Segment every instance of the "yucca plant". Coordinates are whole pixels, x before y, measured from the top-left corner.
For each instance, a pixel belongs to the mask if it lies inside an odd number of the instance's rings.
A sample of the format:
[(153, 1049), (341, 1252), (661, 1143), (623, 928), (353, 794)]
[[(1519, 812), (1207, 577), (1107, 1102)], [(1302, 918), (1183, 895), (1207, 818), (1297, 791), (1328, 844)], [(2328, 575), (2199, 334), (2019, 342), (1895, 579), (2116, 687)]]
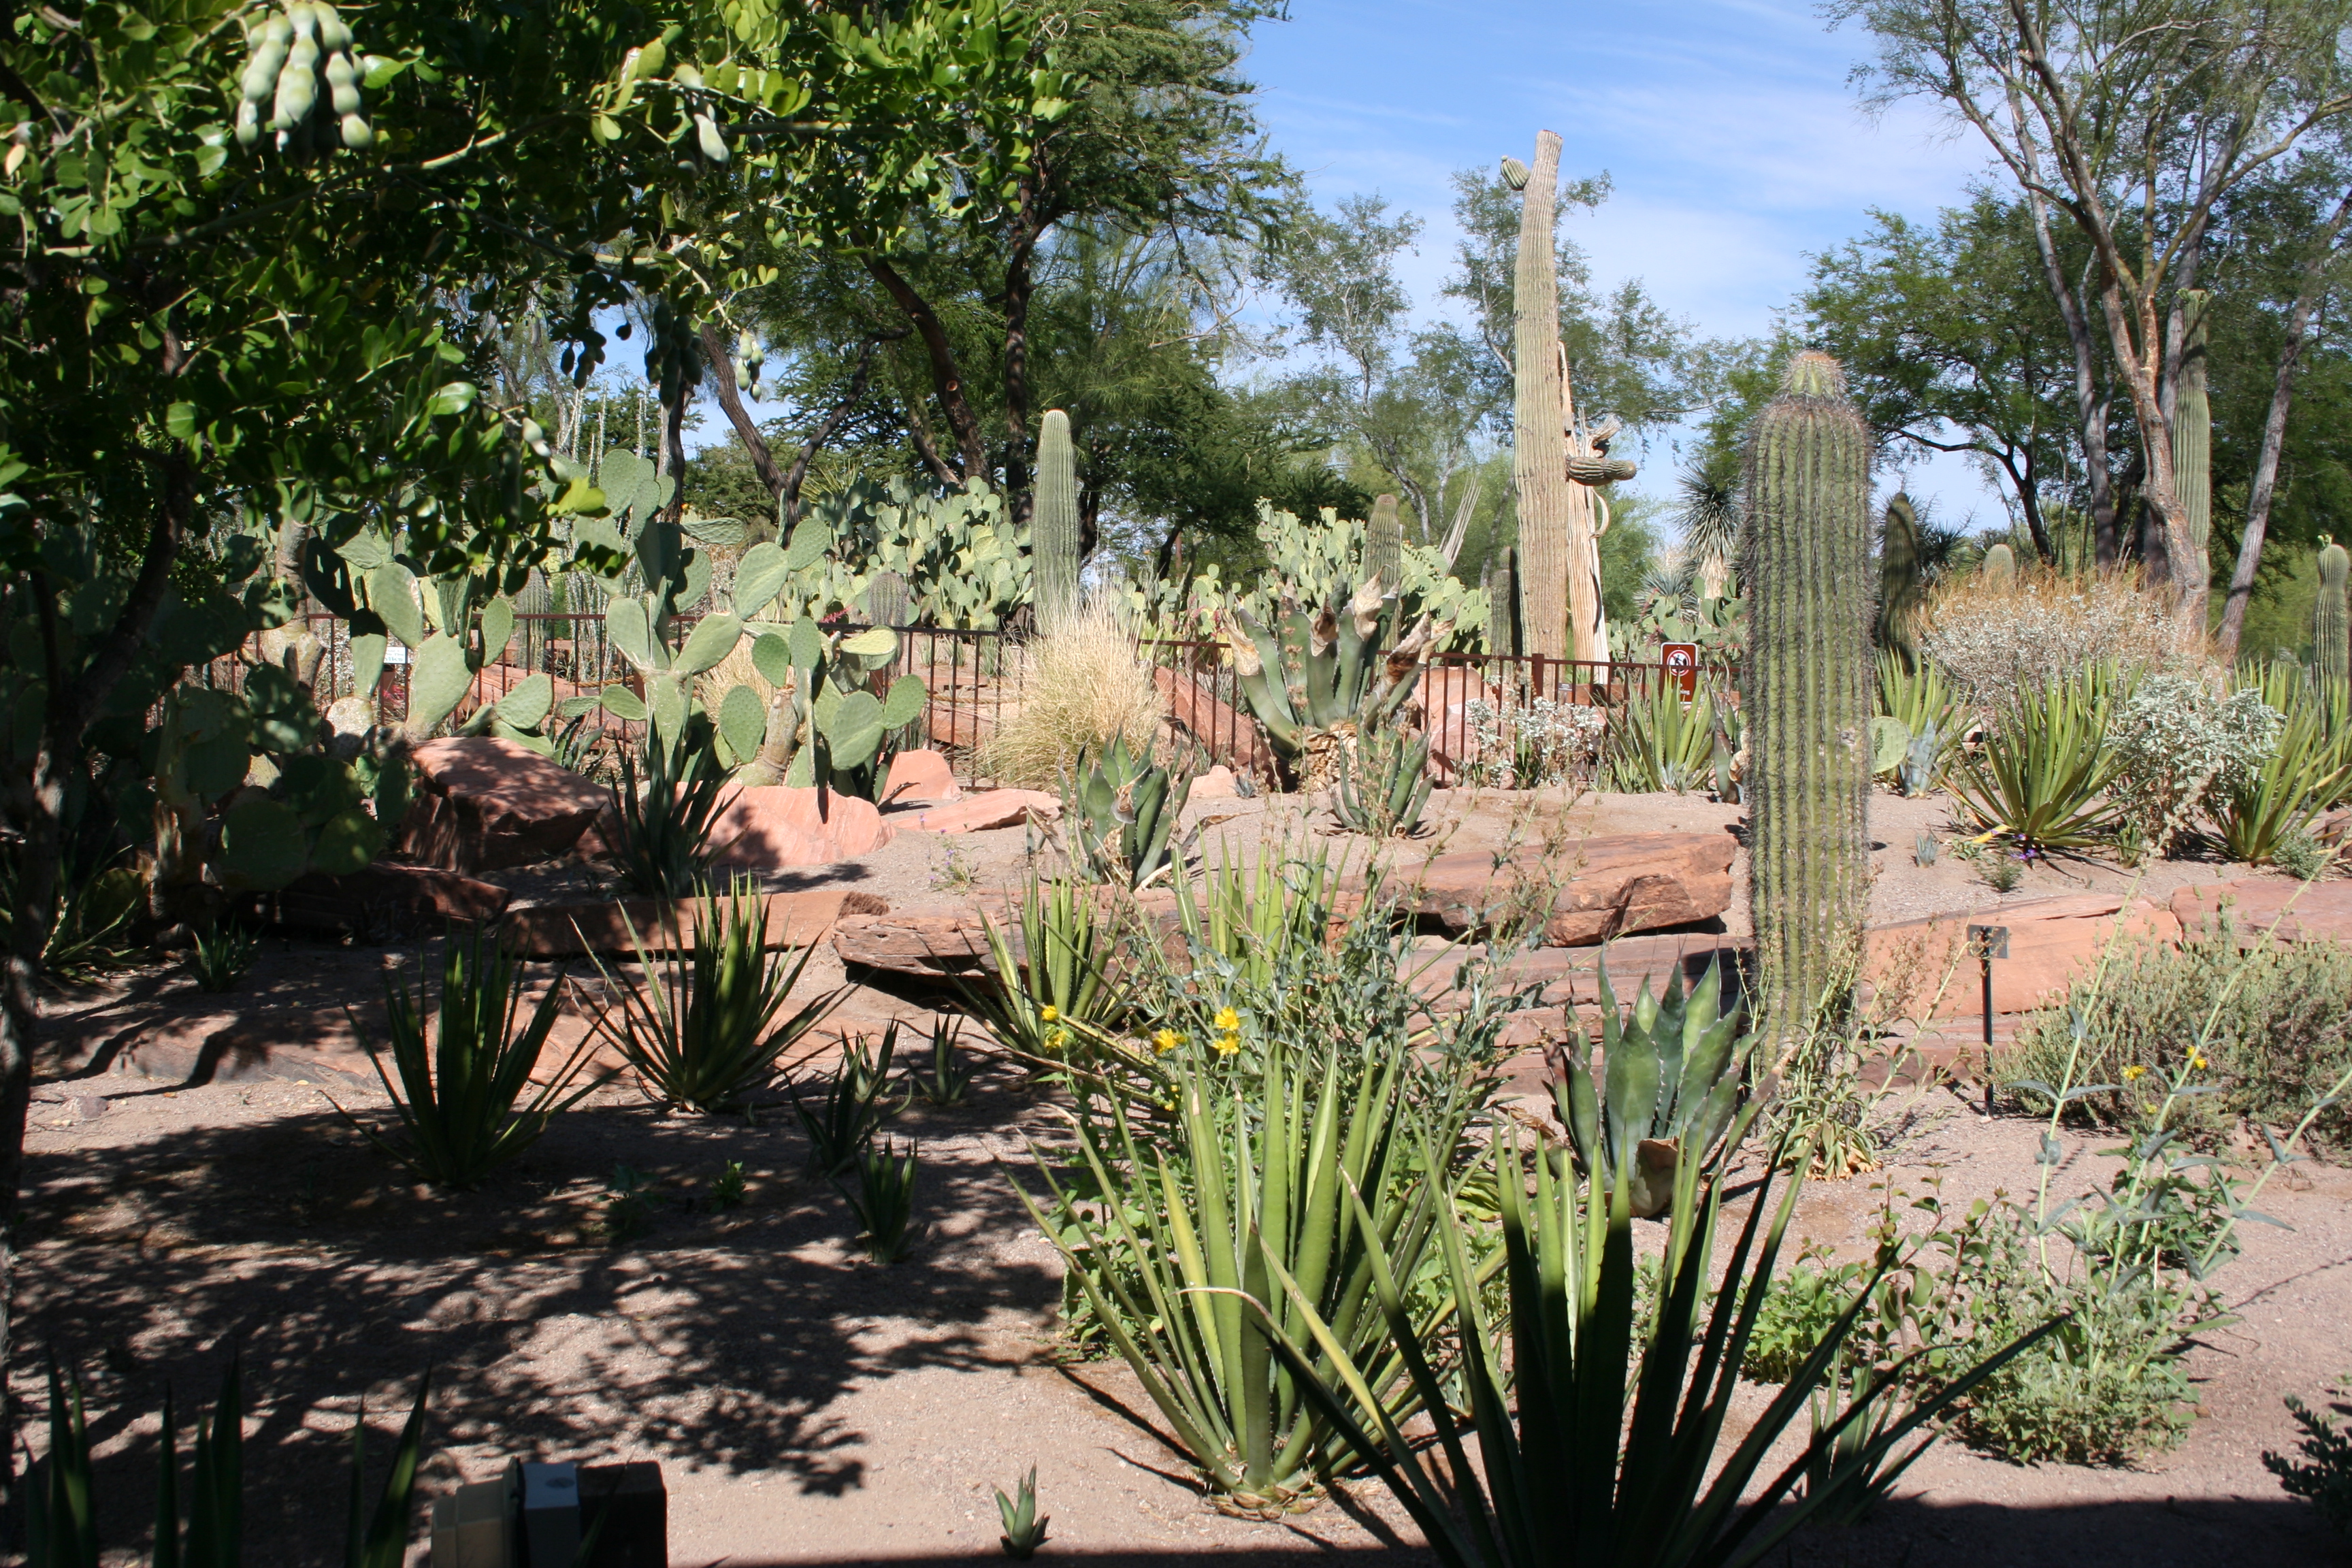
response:
[(1174, 882), (1181, 928), (1194, 964), (1229, 965), (1238, 978), (1251, 984), (1265, 985), (1286, 959), (1303, 946), (1322, 944), (1336, 917), (1335, 898), (1340, 872), (1326, 846), (1297, 847), (1286, 840), (1261, 841), (1255, 861), (1234, 853), (1197, 878), (1181, 876)]
[[(401, 1122), (403, 1137), (394, 1142), (342, 1112), (380, 1150), (429, 1183), (453, 1188), (470, 1188), (535, 1142), (553, 1118), (609, 1080), (601, 1077), (572, 1089), (590, 1059), (592, 1042), (585, 1038), (558, 1069), (536, 1086), (532, 1079), (560, 1010), (562, 975), (550, 984), (520, 1033), (516, 1026), (520, 1000), (517, 959), (478, 927), (464, 940), (453, 934), (446, 941), (437, 1009), (428, 1010), (421, 984), (414, 993), (397, 971), (385, 978), (389, 1048), (397, 1079), (384, 1068), (383, 1049), (371, 1046), (371, 1057)], [(353, 1016), (354, 1032), (367, 1037)]]
[[(1338, 1345), (1364, 1367), (1363, 1380), (1401, 1422), (1420, 1398), (1388, 1340), (1371, 1289), (1373, 1256), (1386, 1256), (1407, 1279), (1421, 1268), (1444, 1200), (1414, 1163), (1425, 1148), (1450, 1149), (1479, 1100), (1475, 1093), (1433, 1091), (1414, 1078), (1428, 1071), (1409, 1049), (1335, 1045), (1314, 1058), (1276, 1037), (1242, 1058), (1240, 1014), (1225, 1013), (1226, 1035), (1176, 1043), (1184, 1068), (1169, 1076), (1175, 1125), (1161, 1143), (1146, 1139), (1124, 1101), (1113, 1096), (1107, 1115), (1076, 1119), (1078, 1188), (1057, 1177), (1042, 1153), (1048, 1202), (1014, 1184), (1034, 1219), (1061, 1250), (1092, 1311), (1227, 1510), (1274, 1517), (1307, 1498), (1341, 1456), (1330, 1416), (1305, 1397), (1300, 1372), (1276, 1362), (1268, 1338), (1244, 1310), (1243, 1296), (1274, 1302), (1269, 1266), (1281, 1266)], [(1423, 1336), (1439, 1333), (1451, 1307), (1434, 1299), (1414, 1303), (1407, 1321)], [(1303, 1332), (1304, 1318), (1276, 1303), (1278, 1327)], [(1310, 1354), (1307, 1373), (1321, 1376), (1328, 1362)]]
[[(185, 1529), (179, 1507), (177, 1427), (168, 1386), (163, 1405), (152, 1568), (238, 1568), (243, 1561), (243, 1407), (239, 1360), (232, 1354), (209, 1423), (198, 1421)], [(53, 1359), (48, 1368), (49, 1448), (27, 1490), (27, 1568), (98, 1568), (100, 1558), (89, 1445), (79, 1379), (62, 1377)], [(423, 1452), (430, 1374), (424, 1378), (372, 1514), (365, 1507), (364, 1408), (352, 1432), (352, 1470), (344, 1555), (345, 1568), (400, 1568), (406, 1555), (409, 1517)]]
[(2352, 788), (2352, 718), (2347, 718), (2347, 694), (2342, 683), (2313, 680), (2299, 665), (2275, 660), (2262, 672), (2260, 689), (2263, 701), (2286, 717), (2277, 745), (2250, 775), (2241, 777), (2221, 797), (2217, 822), (2230, 859), (2251, 864), (2272, 863), (2284, 841), (2299, 833), (2321, 812), (2339, 803)]
[(224, 994), (231, 990), (257, 957), (259, 942), (256, 934), (235, 921), (224, 921), (210, 927), (194, 930), (187, 966), (200, 991), (208, 994)]
[(1628, 793), (1672, 792), (1678, 795), (1708, 787), (1716, 773), (1718, 745), (1715, 710), (1711, 698), (1702, 695), (1685, 701), (1675, 680), (1661, 679), (1612, 712), (1603, 747), (1603, 762), (1611, 788)]
[(859, 1161), (881, 1124), (905, 1108), (905, 1100), (894, 1105), (886, 1098), (899, 1026), (895, 1020), (886, 1027), (877, 1050), (869, 1050), (864, 1039), (844, 1040), (839, 1059), (814, 1109), (789, 1078), (786, 1084), (797, 1116), (810, 1142), (810, 1166), (827, 1176), (839, 1175)]
[(1968, 727), (1960, 700), (1939, 667), (1923, 660), (1910, 664), (1895, 650), (1881, 650), (1877, 657), (1877, 712), (1898, 721), (1914, 739), (1932, 732), (1937, 741), (1931, 771), (1940, 771), (1944, 757)]
[(856, 1159), (860, 1179), (857, 1190), (840, 1189), (860, 1222), (859, 1239), (870, 1261), (886, 1266), (901, 1260), (922, 1235), (914, 1223), (919, 1170), (918, 1147), (910, 1141), (902, 1154), (889, 1140), (878, 1150), (867, 1146)]
[(1634, 1215), (1644, 1218), (1691, 1198), (1670, 1183), (1685, 1173), (1695, 1181), (1716, 1171), (1740, 1104), (1745, 1067), (1757, 1037), (1742, 1029), (1744, 1008), (1737, 1000), (1728, 1011), (1722, 1009), (1720, 963), (1710, 964), (1703, 980), (1685, 997), (1678, 967), (1661, 995), (1654, 999), (1644, 980), (1629, 1015), (1622, 1016), (1603, 962), (1600, 971), (1601, 1059), (1595, 1063), (1570, 1009), (1570, 1040), (1554, 1078), (1552, 1094), (1581, 1166), (1612, 1186), (1627, 1183)]
[(2006, 837), (2021, 849), (2042, 853), (2079, 852), (2111, 837), (2119, 818), (2105, 796), (2116, 773), (2109, 734), (2111, 718), (2123, 691), (2112, 668), (2095, 668), (2053, 680), (2045, 687), (2026, 691), (1999, 712), (1980, 756), (1961, 756), (1949, 779), (1955, 795), (1974, 819), (1979, 841)]
[(739, 1109), (747, 1098), (774, 1082), (776, 1058), (824, 1017), (843, 995), (838, 989), (815, 997), (778, 1022), (792, 990), (804, 972), (815, 947), (771, 954), (765, 950), (766, 900), (750, 878), (739, 878), (726, 896), (708, 892), (698, 900), (690, 953), (673, 944), (665, 955), (651, 952), (624, 914), (643, 979), (624, 983), (598, 961), (598, 968), (619, 1004), (598, 1016), (595, 1027), (624, 1055), (651, 1096), (665, 1103), (710, 1114)]
[(711, 865), (726, 845), (711, 843), (712, 835), (734, 791), (709, 746), (672, 740), (649, 726), (641, 752), (621, 752), (623, 781), (617, 797), (617, 840), (611, 846), (620, 882), (632, 892), (673, 899), (693, 897), (707, 884)]
[(957, 1047), (962, 1020), (944, 1014), (933, 1017), (929, 1058), (927, 1068), (908, 1073), (918, 1094), (934, 1107), (948, 1108), (962, 1103), (974, 1072), (960, 1060)]
[[(1460, 1303), (1460, 1376), (1467, 1389), (1467, 1418), (1447, 1398), (1441, 1348), (1412, 1318), (1416, 1261), (1371, 1248), (1373, 1292), (1387, 1331), (1363, 1356), (1316, 1309), (1307, 1284), (1269, 1254), (1270, 1295), (1245, 1290), (1251, 1314), (1275, 1332), (1276, 1352), (1310, 1401), (1404, 1506), (1445, 1568), (1735, 1568), (1759, 1562), (1888, 1455), (2054, 1323), (2006, 1348), (1836, 1458), (1838, 1442), (1908, 1370), (1910, 1358), (1882, 1373), (1779, 1474), (1757, 1487), (1763, 1459), (1801, 1413), (1849, 1335), (1863, 1299), (1844, 1311), (1728, 1454), (1717, 1454), (1745, 1354), (1801, 1183), (1773, 1203), (1766, 1175), (1720, 1279), (1731, 1282), (1708, 1300), (1722, 1188), (1677, 1169), (1674, 1182), (1696, 1199), (1674, 1207), (1662, 1259), (1636, 1256), (1630, 1182), (1575, 1181), (1497, 1134), (1488, 1165), (1501, 1210), (1508, 1325), (1487, 1312), (1468, 1228), (1451, 1202), (1440, 1203), (1436, 1243), (1451, 1301)], [(1444, 1463), (1406, 1437), (1386, 1369), (1402, 1362)], [(1645, 1272), (1658, 1288), (1645, 1328), (1636, 1300)], [(1730, 1137), (1738, 1142), (1753, 1114), (1741, 1116)], [(1791, 1501), (1798, 1481), (1816, 1479)]]
[(1123, 913), (1109, 897), (1067, 877), (1047, 882), (1033, 878), (1024, 889), (1010, 931), (982, 916), (993, 973), (987, 981), (965, 985), (963, 997), (1003, 1050), (1035, 1068), (1051, 1068), (1063, 1062), (1075, 1026), (1108, 1025), (1127, 1010), (1126, 988), (1109, 974)]
[(1340, 753), (1332, 799), (1333, 815), (1347, 829), (1378, 838), (1406, 836), (1419, 830), (1433, 786), (1425, 773), (1431, 746), (1426, 735), (1411, 735), (1386, 726), (1359, 735), (1353, 749)]

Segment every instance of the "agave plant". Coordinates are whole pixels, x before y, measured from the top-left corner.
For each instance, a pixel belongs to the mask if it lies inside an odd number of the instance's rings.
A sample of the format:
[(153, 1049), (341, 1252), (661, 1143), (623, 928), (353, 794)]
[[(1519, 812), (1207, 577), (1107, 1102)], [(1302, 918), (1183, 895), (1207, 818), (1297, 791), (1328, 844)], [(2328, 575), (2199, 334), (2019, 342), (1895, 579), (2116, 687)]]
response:
[(1700, 983), (1685, 997), (1678, 967), (1661, 995), (1654, 999), (1644, 980), (1629, 1014), (1623, 1019), (1604, 963), (1600, 968), (1601, 1061), (1594, 1063), (1570, 1006), (1570, 1044), (1558, 1057), (1553, 1089), (1558, 1115), (1568, 1130), (1580, 1165), (1612, 1186), (1627, 1184), (1634, 1215), (1647, 1217), (1692, 1197), (1671, 1184), (1683, 1173), (1695, 1180), (1717, 1169), (1740, 1104), (1745, 1066), (1758, 1037), (1742, 1031), (1744, 1004), (1722, 1009), (1721, 963), (1711, 963)]
[[(1459, 1374), (1467, 1401), (1450, 1401), (1440, 1346), (1413, 1320), (1415, 1260), (1370, 1247), (1373, 1289), (1387, 1331), (1362, 1354), (1318, 1310), (1307, 1283), (1263, 1248), (1271, 1293), (1240, 1292), (1306, 1396), (1408, 1510), (1444, 1568), (1548, 1568), (1565, 1563), (1666, 1568), (1739, 1568), (1759, 1562), (2009, 1360), (2057, 1324), (2043, 1325), (1854, 1444), (1842, 1442), (1911, 1366), (1911, 1357), (1879, 1373), (1789, 1466), (1758, 1486), (1761, 1466), (1836, 1359), (1868, 1292), (1841, 1316), (1728, 1453), (1718, 1453), (1745, 1354), (1801, 1183), (1793, 1181), (1776, 1205), (1765, 1178), (1720, 1278), (1728, 1283), (1708, 1300), (1722, 1184), (1699, 1184), (1696, 1152), (1682, 1152), (1674, 1183), (1696, 1200), (1675, 1207), (1662, 1259), (1643, 1260), (1633, 1246), (1631, 1169), (1579, 1183), (1497, 1135), (1486, 1169), (1501, 1208), (1508, 1323), (1489, 1313), (1467, 1226), (1451, 1200), (1438, 1205), (1437, 1247), (1447, 1300), (1460, 1304)], [(1407, 1438), (1388, 1369), (1401, 1362), (1434, 1431), (1434, 1446)], [(1655, 1279), (1658, 1298), (1645, 1327), (1636, 1299), (1645, 1272)], [(1728, 1137), (1737, 1144), (1753, 1116), (1741, 1114)], [(1423, 1165), (1444, 1168), (1433, 1148)]]
[(1091, 761), (1082, 747), (1071, 773), (1065, 775), (1063, 823), (1072, 831), (1071, 860), (1092, 879), (1139, 889), (1164, 875), (1188, 850), (1188, 841), (1175, 833), (1192, 783), (1192, 769), (1154, 764), (1147, 749), (1131, 752), (1122, 734)]
[(726, 847), (710, 839), (732, 793), (728, 777), (707, 746), (667, 739), (650, 726), (640, 753), (622, 752), (623, 784), (618, 795), (618, 839), (612, 847), (621, 884), (634, 892), (673, 899), (692, 897), (705, 889), (714, 859)]
[(1049, 884), (1034, 879), (1024, 889), (1009, 931), (982, 917), (993, 973), (987, 981), (967, 985), (964, 998), (1003, 1049), (1034, 1068), (1051, 1068), (1063, 1062), (1072, 1026), (1103, 1023), (1117, 1017), (1127, 1007), (1125, 990), (1108, 973), (1118, 943), (1116, 916), (1100, 894), (1066, 877)]
[(2347, 694), (2342, 683), (2313, 680), (2299, 665), (2275, 660), (2263, 672), (2260, 688), (2263, 701), (2286, 717), (2277, 745), (2251, 773), (2239, 777), (2221, 797), (2218, 822), (2229, 858), (2253, 865), (2273, 862), (2281, 844), (2303, 830), (2316, 815), (2340, 802), (2352, 788), (2352, 715), (2347, 715)]
[(840, 1058), (824, 1093), (814, 1106), (802, 1097), (798, 1085), (787, 1079), (788, 1091), (810, 1144), (810, 1166), (831, 1178), (849, 1170), (866, 1152), (879, 1126), (905, 1107), (907, 1100), (893, 1104), (885, 1099), (899, 1027), (895, 1020), (886, 1027), (877, 1050), (869, 1050), (863, 1039), (843, 1041)]
[(1719, 763), (1728, 760), (1718, 740), (1716, 710), (1711, 699), (1703, 695), (1685, 701), (1675, 681), (1660, 680), (1612, 713), (1602, 752), (1611, 788), (1630, 793), (1670, 792), (1680, 794), (1708, 788)]
[[(454, 1188), (470, 1188), (535, 1142), (551, 1120), (606, 1081), (602, 1077), (571, 1089), (588, 1063), (592, 1041), (585, 1039), (554, 1072), (535, 1085), (533, 1079), (560, 1009), (562, 980), (549, 985), (522, 1030), (515, 1028), (520, 1000), (517, 959), (478, 928), (467, 940), (447, 939), (440, 983), (437, 1027), (420, 990), (413, 993), (396, 972), (386, 978), (389, 1048), (398, 1082), (374, 1047), (370, 1054), (405, 1134), (396, 1142), (341, 1113), (378, 1148), (429, 1183)], [(354, 1032), (367, 1037), (353, 1016)]]
[(1949, 779), (1955, 795), (1974, 819), (1981, 841), (2005, 837), (2021, 849), (2038, 852), (2078, 852), (2112, 836), (2120, 819), (2106, 796), (2116, 773), (2109, 731), (2121, 684), (2111, 668), (2095, 667), (2024, 692), (1999, 713), (1980, 756), (1962, 756)]
[(793, 954), (765, 951), (766, 900), (750, 878), (739, 878), (726, 897), (708, 893), (698, 902), (690, 954), (673, 943), (665, 957), (649, 952), (632, 924), (628, 930), (644, 982), (623, 983), (599, 962), (597, 966), (620, 1005), (598, 1016), (596, 1027), (627, 1060), (649, 1092), (663, 1102), (709, 1114), (739, 1108), (748, 1096), (773, 1083), (776, 1058), (829, 1013), (843, 994), (837, 990), (817, 996), (778, 1023), (778, 1018), (815, 950), (813, 944)]

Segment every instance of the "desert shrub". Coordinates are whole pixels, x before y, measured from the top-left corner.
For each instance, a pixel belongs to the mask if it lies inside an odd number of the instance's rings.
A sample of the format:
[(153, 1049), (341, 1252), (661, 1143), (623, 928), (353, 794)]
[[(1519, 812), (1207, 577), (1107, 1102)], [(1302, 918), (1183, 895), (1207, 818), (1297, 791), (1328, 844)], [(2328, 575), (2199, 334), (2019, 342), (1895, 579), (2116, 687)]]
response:
[(1097, 598), (1066, 625), (1024, 649), (1019, 706), (1007, 710), (983, 748), (982, 767), (1008, 784), (1055, 788), (1082, 750), (1097, 754), (1123, 737), (1130, 750), (1150, 754), (1164, 707), (1152, 676), (1111, 602)]
[(2074, 575), (2027, 568), (2004, 584), (1976, 573), (1943, 580), (1925, 608), (1918, 643), (1921, 655), (1942, 668), (1978, 703), (1995, 707), (2012, 692), (2041, 689), (2086, 665), (2110, 664), (2127, 673), (2189, 671), (2200, 668), (2206, 656), (2201, 637), (2182, 624), (2161, 595), (2145, 591), (2133, 574), (2116, 573)]
[(1491, 787), (1532, 789), (1580, 780), (1590, 774), (1602, 742), (1606, 718), (1603, 709), (1538, 699), (1528, 704), (1499, 706), (1475, 698), (1463, 705), (1475, 760), (1467, 770), (1470, 782)]
[[(2199, 1081), (2216, 1089), (2175, 1107), (2174, 1123), (2210, 1136), (2241, 1115), (2269, 1123), (2293, 1123), (2352, 1066), (2352, 955), (2332, 942), (2259, 942), (2242, 956), (2235, 924), (2225, 910), (2179, 948), (2155, 942), (2119, 950), (2108, 958), (2105, 974), (2076, 982), (2064, 1003), (2037, 1015), (1998, 1063), (1998, 1077), (2011, 1084), (2108, 1086), (2072, 1101), (2069, 1112), (2118, 1124), (2143, 1121), (2162, 1100), (2170, 1072), (2197, 1056), (2208, 1061)], [(2352, 1145), (2352, 1108), (2333, 1105), (2319, 1113), (2311, 1135), (2337, 1151)], [(2084, 1027), (2078, 1047), (2073, 1022), (2079, 1014)]]
[(2179, 675), (2154, 673), (2138, 681), (2116, 711), (2110, 729), (2115, 773), (2110, 794), (2117, 811), (2137, 829), (2150, 853), (2167, 854), (2190, 828), (2253, 781), (2277, 748), (2285, 719), (2252, 687), (2221, 699), (2205, 681)]
[(2259, 765), (2236, 776), (2216, 802), (2214, 814), (2225, 851), (2233, 859), (2258, 864), (2266, 861), (2307, 881), (2326, 871), (2328, 858), (2307, 830), (2315, 816), (2340, 802), (2352, 784), (2352, 721), (2343, 683), (2315, 679), (2300, 665), (2279, 659), (2259, 672), (2262, 700), (2284, 716), (2277, 743)]
[[(2337, 1529), (2352, 1532), (2352, 1429), (2341, 1428), (2326, 1415), (2313, 1410), (2293, 1394), (2284, 1401), (2303, 1434), (2298, 1442), (2302, 1460), (2266, 1450), (2263, 1456), (2264, 1466), (2277, 1476), (2287, 1493), (2310, 1500)], [(2345, 1378), (2336, 1392), (2346, 1393), (2352, 1377)], [(2334, 1406), (2338, 1413), (2352, 1413), (2342, 1402)]]

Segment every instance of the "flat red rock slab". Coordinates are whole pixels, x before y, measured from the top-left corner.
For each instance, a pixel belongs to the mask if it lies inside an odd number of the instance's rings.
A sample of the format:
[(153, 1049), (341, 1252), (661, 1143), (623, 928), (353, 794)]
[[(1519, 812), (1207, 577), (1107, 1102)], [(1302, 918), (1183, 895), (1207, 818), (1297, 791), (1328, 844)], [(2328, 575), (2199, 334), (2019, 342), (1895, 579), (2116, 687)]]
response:
[[(703, 907), (699, 900), (667, 900), (646, 898), (607, 902), (545, 906), (514, 912), (505, 924), (517, 952), (530, 958), (562, 958), (591, 953), (628, 955), (641, 944), (647, 952), (671, 951), (692, 946)], [(763, 946), (772, 949), (807, 946), (825, 937), (844, 916), (877, 916), (888, 913), (887, 900), (859, 890), (818, 889), (761, 895)]]
[(434, 867), (380, 862), (342, 876), (312, 871), (280, 891), (259, 896), (260, 913), (271, 925), (310, 932), (346, 933), (364, 941), (395, 940), (420, 933), (429, 934), (446, 925), (488, 923), (503, 914), (512, 896), (507, 889)]
[(1591, 837), (1556, 857), (1529, 856), (1505, 861), (1499, 868), (1486, 850), (1464, 851), (1437, 857), (1420, 867), (1401, 867), (1382, 890), (1410, 912), (1433, 918), (1454, 931), (1484, 930), (1542, 914), (1544, 946), (1586, 946), (1633, 932), (1703, 921), (1721, 915), (1730, 904), (1730, 865), (1738, 845), (1728, 833), (1656, 833)]
[(998, 789), (975, 795), (952, 803), (893, 816), (894, 826), (913, 831), (934, 833), (966, 833), (1015, 826), (1031, 820), (1043, 824), (1058, 820), (1063, 806), (1059, 797), (1045, 792), (1024, 789)]
[(543, 862), (568, 853), (612, 802), (611, 791), (514, 742), (486, 736), (448, 738), (419, 744), (412, 754), (418, 783), (416, 800), (399, 832), (398, 847), (412, 860), (466, 874)]
[(1958, 913), (1874, 928), (1867, 934), (1864, 974), (1893, 1016), (1922, 1019), (1978, 1015), (1983, 1006), (1981, 962), (1968, 952), (1967, 929), (1971, 924), (2006, 926), (2009, 957), (1992, 960), (1993, 1009), (1997, 1014), (2023, 1014), (2062, 1000), (2076, 977), (2088, 973), (2112, 944), (2140, 942), (2179, 942), (2182, 927), (2170, 910), (2150, 900), (2105, 893), (2034, 900), (1990, 910)]
[(934, 750), (919, 749), (900, 752), (893, 757), (881, 793), (881, 804), (886, 807), (919, 802), (942, 804), (959, 801), (964, 797), (945, 757)]
[(2186, 932), (2207, 929), (2225, 908), (2242, 942), (2273, 930), (2283, 940), (2352, 942), (2352, 881), (2303, 883), (2273, 878), (2252, 878), (2179, 889), (2173, 893), (2168, 907)]

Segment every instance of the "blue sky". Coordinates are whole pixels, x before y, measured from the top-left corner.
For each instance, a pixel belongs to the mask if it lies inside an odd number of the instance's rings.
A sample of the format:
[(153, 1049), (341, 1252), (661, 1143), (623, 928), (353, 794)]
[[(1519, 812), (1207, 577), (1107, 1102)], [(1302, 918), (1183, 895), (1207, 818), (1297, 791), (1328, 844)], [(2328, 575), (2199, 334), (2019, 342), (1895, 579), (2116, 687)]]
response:
[[(1538, 128), (1562, 134), (1564, 176), (1609, 171), (1615, 193), (1598, 212), (1571, 215), (1566, 230), (1591, 257), (1596, 285), (1640, 277), (1661, 304), (1709, 337), (1760, 334), (1806, 279), (1807, 258), (1864, 230), (1873, 206), (1928, 218), (1985, 170), (1981, 143), (1917, 105), (1866, 115), (1846, 78), (1867, 44), (1853, 28), (1828, 32), (1808, 0), (1643, 0), (1610, 5), (1495, 0), (1292, 0), (1290, 21), (1261, 25), (1247, 71), (1264, 89), (1259, 111), (1276, 148), (1305, 174), (1320, 202), (1373, 190), (1425, 220), (1419, 249), (1403, 271), (1416, 303), (1433, 307), (1453, 248), (1450, 173), (1511, 154), (1528, 159)], [(1914, 495), (1938, 497), (1948, 521), (1999, 522), (2000, 503), (1963, 461), (1948, 459), (1907, 476)], [(1670, 481), (1671, 454), (1653, 447), (1643, 480)]]

